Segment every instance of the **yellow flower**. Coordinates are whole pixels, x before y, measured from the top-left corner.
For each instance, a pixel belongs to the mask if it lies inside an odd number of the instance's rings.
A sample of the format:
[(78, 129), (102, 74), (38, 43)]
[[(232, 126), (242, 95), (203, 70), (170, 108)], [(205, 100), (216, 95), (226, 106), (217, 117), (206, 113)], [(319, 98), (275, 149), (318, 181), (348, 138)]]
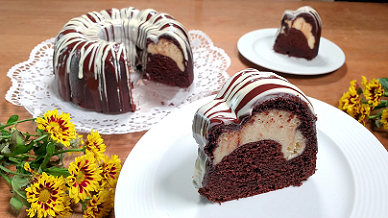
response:
[(369, 104), (371, 104), (374, 109), (377, 105), (379, 105), (381, 98), (385, 92), (384, 89), (380, 83), (379, 80), (375, 79), (370, 80), (368, 84), (368, 82), (367, 80), (363, 75), (362, 78), (362, 84), (364, 87), (364, 89), (363, 93)]
[(361, 124), (365, 126), (369, 116), (370, 116), (371, 112), (371, 106), (368, 104), (362, 104), (360, 108), (359, 114), (358, 114), (356, 118)]
[(71, 175), (67, 177), (67, 181), (69, 186), (69, 195), (77, 204), (80, 200), (85, 201), (86, 197), (90, 197), (90, 192), (99, 190), (99, 182), (102, 178), (100, 174), (101, 174), (102, 170), (96, 163), (93, 154), (89, 153), (83, 156), (75, 158), (74, 162), (70, 163), (68, 170)]
[(114, 197), (114, 193), (111, 188), (110, 190), (101, 190), (98, 194), (93, 196), (89, 201), (85, 211), (84, 212), (84, 218), (100, 218), (104, 217), (109, 214), (109, 213), (113, 208)]
[(115, 189), (119, 174), (121, 170), (121, 161), (116, 154), (111, 157), (111, 159), (109, 159), (109, 156), (105, 156), (104, 162), (103, 162), (101, 166), (102, 168), (102, 183), (101, 187), (105, 188), (109, 185), (111, 187)]
[(28, 216), (33, 217), (37, 214), (38, 218), (50, 216), (54, 217), (58, 216), (67, 217), (71, 215), (70, 201), (69, 197), (66, 193), (67, 189), (65, 179), (62, 177), (58, 178), (47, 174), (43, 172), (38, 181), (34, 183), (29, 187), (25, 189), (26, 193), (27, 201), (31, 203), (31, 207), (27, 210)]
[(351, 86), (349, 88), (348, 92), (344, 93), (342, 97), (340, 98), (339, 102), (339, 106), (338, 108), (344, 111), (354, 118), (356, 117), (359, 112), (361, 104), (361, 100), (359, 95), (357, 94), (356, 85), (356, 80), (354, 80), (350, 82)]
[(385, 109), (382, 113), (381, 119), (380, 121), (383, 125), (384, 129), (388, 130), (388, 109)]
[(52, 139), (58, 143), (62, 143), (62, 144), (67, 147), (71, 144), (70, 143), (71, 140), (76, 138), (76, 133), (74, 125), (70, 120), (70, 115), (65, 113), (61, 113), (61, 115), (58, 115), (58, 111), (55, 109), (56, 110), (48, 111), (44, 114), (44, 118), (38, 117), (36, 120), (39, 129), (43, 130), (49, 134)]
[(368, 81), (365, 76), (362, 76), (362, 80), (361, 84), (364, 88), (365, 89), (367, 85)]
[(32, 181), (33, 182), (37, 182), (39, 180), (40, 176), (37, 170), (34, 171), (30, 166), (28, 162), (25, 162), (24, 166), (23, 166), (25, 170), (31, 173), (33, 178)]
[(33, 173), (33, 171), (30, 166), (28, 162), (25, 162), (24, 167), (25, 170), (31, 173)]
[(103, 140), (98, 132), (99, 131), (95, 131), (91, 130), (90, 134), (87, 137), (87, 139), (85, 153), (92, 153), (97, 161), (97, 162), (101, 163), (101, 162), (104, 157), (104, 153), (106, 149), (106, 145), (103, 142)]

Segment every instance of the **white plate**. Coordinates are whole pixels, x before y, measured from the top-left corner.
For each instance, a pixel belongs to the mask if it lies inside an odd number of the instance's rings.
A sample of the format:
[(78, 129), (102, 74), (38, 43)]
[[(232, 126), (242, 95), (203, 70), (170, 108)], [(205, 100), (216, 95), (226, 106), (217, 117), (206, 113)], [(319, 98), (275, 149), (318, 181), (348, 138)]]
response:
[(364, 127), (352, 118), (336, 108), (315, 99), (311, 100), (318, 116), (317, 128), (319, 148), (316, 173), (299, 187), (291, 187), (247, 198), (232, 201), (221, 204), (211, 203), (205, 198), (199, 195), (191, 183), (195, 160), (197, 156), (197, 145), (192, 136), (191, 124), (193, 116), (197, 109), (205, 103), (210, 101), (215, 96), (210, 96), (184, 107), (168, 116), (150, 130), (141, 138), (128, 157), (121, 172), (116, 189), (115, 206), (115, 212), (116, 218), (138, 217), (202, 217), (299, 217), (375, 217), (388, 217), (388, 153), (379, 141)]
[(316, 75), (329, 73), (335, 71), (343, 65), (345, 61), (345, 54), (337, 45), (325, 38), (321, 37), (319, 51), (317, 57), (310, 61), (303, 58), (297, 58), (277, 53), (273, 50), (277, 29), (275, 28), (271, 28), (269, 29), (261, 29), (250, 32), (242, 36), (239, 40), (237, 46), (240, 54), (250, 61), (265, 68), (279, 72), (300, 75)]

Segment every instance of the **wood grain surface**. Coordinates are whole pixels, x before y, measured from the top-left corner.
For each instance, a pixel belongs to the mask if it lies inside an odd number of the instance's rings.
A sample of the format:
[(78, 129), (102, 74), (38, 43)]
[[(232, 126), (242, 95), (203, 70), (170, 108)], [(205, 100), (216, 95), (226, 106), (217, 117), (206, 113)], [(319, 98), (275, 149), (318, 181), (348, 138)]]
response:
[[(132, 6), (141, 9), (152, 8), (158, 11), (169, 13), (182, 23), (189, 30), (200, 30), (207, 34), (217, 47), (224, 49), (231, 59), (231, 65), (227, 71), (230, 76), (245, 68), (251, 67), (266, 70), (250, 62), (240, 55), (236, 46), (239, 38), (246, 33), (258, 29), (279, 27), (282, 13), (287, 9), (294, 10), (301, 6), (310, 5), (319, 11), (323, 22), (322, 36), (337, 44), (344, 52), (346, 56), (346, 62), (340, 69), (328, 74), (316, 76), (301, 76), (280, 74), (304, 91), (307, 95), (337, 107), (339, 98), (347, 91), (350, 81), (356, 79), (361, 82), (361, 75), (371, 78), (388, 77), (388, 4), (372, 3), (297, 1), (219, 0), (144, 0), (140, 1), (104, 0), (95, 0), (91, 1), (81, 0), (0, 0), (0, 97), (0, 121), (5, 122), (12, 114), (18, 114), (21, 119), (32, 117), (23, 107), (16, 106), (5, 100), (4, 96), (11, 85), (11, 81), (7, 76), (7, 72), (12, 66), (27, 60), (32, 49), (39, 43), (55, 36), (67, 21), (90, 11), (98, 11), (111, 8), (120, 8)], [(146, 132), (118, 135), (103, 135), (107, 148), (106, 154), (117, 154), (123, 163), (137, 142)], [(11, 196), (8, 185), (1, 177), (0, 182), (0, 217), (13, 217), (8, 203)], [(388, 137), (385, 131), (379, 129), (372, 132), (387, 149), (388, 147)], [(33, 131), (33, 125), (19, 126), (24, 130)], [(79, 213), (73, 217), (82, 217)], [(370, 124), (366, 128), (371, 129)]]

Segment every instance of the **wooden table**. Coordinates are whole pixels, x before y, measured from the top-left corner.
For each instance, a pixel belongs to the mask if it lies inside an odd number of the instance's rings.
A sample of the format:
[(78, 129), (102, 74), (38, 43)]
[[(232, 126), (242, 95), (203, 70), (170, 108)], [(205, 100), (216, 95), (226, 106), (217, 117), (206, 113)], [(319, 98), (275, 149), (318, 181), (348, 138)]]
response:
[[(362, 74), (371, 79), (388, 76), (388, 4), (374, 3), (369, 3), (282, 1), (275, 2), (252, 0), (239, 1), (231, 0), (190, 0), (126, 1), (81, 0), (77, 1), (68, 0), (64, 1), (42, 0), (38, 1), (22, 0), (0, 0), (0, 97), (0, 121), (5, 122), (12, 114), (18, 114), (22, 119), (32, 117), (23, 107), (16, 106), (5, 100), (4, 96), (11, 85), (11, 81), (6, 75), (9, 69), (16, 64), (27, 60), (32, 49), (38, 44), (47, 39), (54, 37), (66, 22), (72, 18), (94, 10), (98, 11), (114, 7), (119, 8), (133, 6), (139, 9), (153, 8), (158, 11), (169, 13), (186, 26), (188, 30), (199, 29), (209, 36), (217, 47), (224, 49), (231, 59), (231, 65), (227, 71), (230, 76), (242, 69), (250, 67), (262, 68), (251, 63), (240, 55), (236, 46), (239, 38), (246, 33), (254, 30), (266, 28), (278, 28), (282, 14), (285, 9), (295, 9), (301, 6), (308, 5), (312, 6), (318, 10), (323, 21), (323, 29), (322, 36), (339, 45), (346, 54), (346, 63), (339, 69), (331, 73), (318, 76), (297, 76), (281, 74), (304, 91), (307, 95), (337, 107), (339, 98), (347, 91), (350, 81), (354, 79), (361, 81)], [(135, 133), (120, 135), (103, 135), (107, 148), (107, 154), (118, 154), (123, 163), (136, 143), (147, 131)], [(0, 217), (12, 217), (8, 203), (11, 196), (8, 185), (1, 177), (0, 182)], [(388, 150), (388, 138), (387, 133), (381, 130), (374, 130), (373, 133)], [(32, 132), (33, 125), (21, 127)]]

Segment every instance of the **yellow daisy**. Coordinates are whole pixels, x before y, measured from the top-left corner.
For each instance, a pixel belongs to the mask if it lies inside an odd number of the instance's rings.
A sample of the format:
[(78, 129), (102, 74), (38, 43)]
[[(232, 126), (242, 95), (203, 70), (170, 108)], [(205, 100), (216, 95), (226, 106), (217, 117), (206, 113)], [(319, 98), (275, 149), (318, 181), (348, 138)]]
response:
[(359, 112), (361, 105), (361, 101), (360, 97), (357, 92), (356, 87), (356, 80), (354, 80), (350, 82), (351, 86), (349, 88), (348, 92), (344, 93), (342, 97), (340, 98), (339, 102), (339, 106), (338, 108), (344, 111), (354, 118), (356, 117)]
[(25, 162), (24, 167), (25, 170), (31, 173), (35, 172), (31, 169), (31, 168), (28, 162)]
[(371, 112), (371, 106), (368, 104), (362, 104), (360, 108), (359, 114), (358, 114), (356, 118), (361, 124), (365, 126), (369, 116), (370, 116)]
[(40, 176), (37, 171), (37, 170), (34, 171), (30, 166), (28, 162), (25, 162), (24, 167), (23, 165), (24, 169), (25, 170), (32, 174), (33, 180), (33, 182), (37, 182), (38, 181)]
[(101, 163), (102, 159), (104, 158), (104, 154), (103, 154), (106, 150), (106, 146), (103, 142), (103, 140), (98, 132), (99, 131), (95, 131), (91, 130), (90, 134), (88, 134), (85, 149), (85, 153), (92, 153), (97, 161), (97, 162)]
[(43, 118), (39, 117), (36, 120), (39, 129), (43, 130), (49, 134), (52, 139), (58, 143), (62, 143), (63, 145), (67, 147), (69, 146), (72, 139), (76, 139), (76, 133), (74, 125), (70, 120), (70, 114), (62, 113), (58, 116), (58, 111), (55, 109), (51, 111), (48, 111), (45, 113)]
[(121, 161), (116, 154), (111, 157), (111, 159), (109, 159), (109, 156), (105, 156), (104, 162), (103, 162), (101, 166), (102, 168), (102, 183), (101, 187), (108, 187), (107, 185), (115, 189), (119, 174), (121, 170)]
[(108, 190), (102, 190), (97, 194), (92, 197), (89, 201), (85, 211), (84, 212), (84, 218), (101, 218), (107, 216), (112, 209), (113, 209), (114, 201), (114, 193), (112, 189)]
[(70, 163), (68, 170), (71, 175), (67, 177), (67, 181), (70, 188), (69, 192), (69, 196), (73, 199), (75, 203), (78, 203), (80, 200), (85, 201), (86, 197), (90, 197), (90, 192), (99, 190), (99, 182), (102, 178), (100, 174), (101, 174), (102, 170), (96, 163), (93, 154), (89, 153), (83, 156), (75, 158), (74, 162)]
[(369, 104), (371, 104), (374, 109), (377, 105), (379, 105), (381, 98), (384, 94), (385, 93), (384, 89), (380, 83), (379, 80), (375, 79), (370, 80), (368, 84), (366, 77), (362, 76), (362, 85), (364, 86), (364, 90), (363, 93)]
[(27, 202), (31, 203), (31, 207), (27, 210), (28, 216), (33, 217), (37, 214), (38, 218), (50, 216), (53, 217), (60, 216), (65, 217), (71, 215), (70, 200), (66, 193), (67, 189), (65, 179), (62, 177), (58, 177), (47, 175), (44, 171), (39, 178), (37, 182), (33, 183), (30, 187), (26, 188), (26, 192)]
[(384, 129), (388, 130), (388, 109), (385, 109), (382, 113), (381, 119), (380, 121), (383, 125)]

